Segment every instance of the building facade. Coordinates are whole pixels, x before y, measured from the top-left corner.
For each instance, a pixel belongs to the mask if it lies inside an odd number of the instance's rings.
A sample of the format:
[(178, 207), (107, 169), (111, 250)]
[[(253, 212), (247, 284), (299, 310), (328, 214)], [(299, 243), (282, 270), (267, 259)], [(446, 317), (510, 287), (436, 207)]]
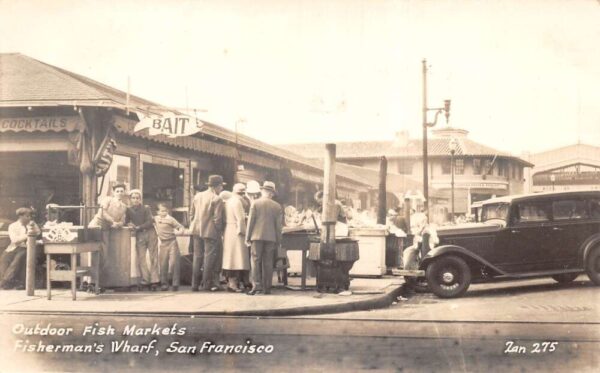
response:
[[(449, 212), (451, 205), (451, 183), (452, 159), (454, 168), (455, 214), (466, 214), (470, 212), (470, 205), (475, 202), (498, 196), (524, 193), (524, 169), (532, 166), (531, 162), (476, 142), (468, 138), (468, 131), (459, 128), (447, 127), (432, 130), (432, 135), (428, 140), (428, 162), (430, 206), (434, 212)], [(407, 132), (399, 132), (393, 141), (352, 142), (338, 144), (337, 159), (341, 162), (356, 166), (379, 170), (380, 157), (385, 156), (388, 162), (388, 175), (393, 180), (402, 180), (402, 182), (388, 184), (388, 191), (400, 197), (408, 192), (422, 191), (423, 168), (422, 155), (422, 139), (410, 139)], [(285, 147), (306, 157), (318, 157), (319, 144), (292, 144)], [(451, 157), (449, 144), (451, 139), (455, 139), (457, 145), (454, 157)]]
[(526, 187), (528, 192), (560, 191), (579, 190), (600, 190), (600, 147), (586, 144), (575, 144), (533, 154), (524, 154), (523, 158), (536, 165), (526, 173)]

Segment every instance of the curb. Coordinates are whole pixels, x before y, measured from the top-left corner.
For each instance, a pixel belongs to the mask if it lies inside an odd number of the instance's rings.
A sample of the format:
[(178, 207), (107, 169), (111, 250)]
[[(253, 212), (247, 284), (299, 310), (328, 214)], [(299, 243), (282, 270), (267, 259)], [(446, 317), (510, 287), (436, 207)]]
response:
[(397, 285), (388, 285), (391, 290), (387, 290), (384, 294), (365, 299), (337, 304), (297, 307), (277, 309), (255, 310), (228, 311), (188, 312), (169, 311), (159, 312), (138, 311), (124, 312), (119, 311), (113, 312), (53, 311), (38, 311), (0, 310), (0, 314), (26, 314), (33, 315), (38, 314), (60, 316), (129, 316), (192, 316), (239, 316), (252, 317), (287, 316), (313, 315), (322, 314), (347, 312), (368, 310), (387, 307), (391, 305), (401, 293), (405, 283)]

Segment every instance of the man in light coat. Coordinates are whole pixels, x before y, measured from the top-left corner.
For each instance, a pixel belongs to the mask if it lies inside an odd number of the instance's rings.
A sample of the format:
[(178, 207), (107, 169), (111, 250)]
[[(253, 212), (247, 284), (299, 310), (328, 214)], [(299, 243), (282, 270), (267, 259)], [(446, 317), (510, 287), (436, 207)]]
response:
[(192, 291), (198, 291), (198, 280), (200, 269), (203, 265), (202, 278), (202, 285), (204, 290), (216, 291), (220, 289), (219, 282), (219, 251), (222, 247), (221, 242), (224, 225), (223, 214), (223, 203), (219, 196), (224, 184), (222, 176), (218, 175), (210, 175), (207, 183), (208, 189), (195, 195), (190, 211), (191, 219), (191, 228), (194, 245), (192, 283)]
[(261, 188), (261, 197), (253, 203), (250, 209), (248, 224), (246, 232), (246, 241), (247, 245), (251, 246), (251, 277), (253, 286), (247, 295), (254, 295), (262, 291), (266, 294), (270, 294), (272, 285), (274, 252), (281, 241), (283, 213), (282, 207), (276, 202), (272, 200), (276, 193), (275, 183), (266, 180)]

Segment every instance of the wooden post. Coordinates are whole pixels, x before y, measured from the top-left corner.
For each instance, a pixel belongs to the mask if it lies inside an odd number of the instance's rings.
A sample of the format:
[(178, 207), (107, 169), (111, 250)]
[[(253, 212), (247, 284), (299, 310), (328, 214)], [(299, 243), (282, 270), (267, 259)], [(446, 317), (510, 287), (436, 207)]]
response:
[(410, 214), (411, 206), (411, 202), (410, 198), (405, 198), (404, 201), (404, 207), (403, 212), (404, 210), (404, 215), (407, 226), (409, 230), (408, 232), (404, 232), (408, 235), (411, 234), (410, 229), (410, 220), (411, 212)]
[[(37, 227), (33, 221), (31, 221), (28, 226), (27, 233), (28, 238), (27, 239), (26, 266), (26, 294), (33, 297), (35, 288), (35, 280), (36, 258), (36, 239), (39, 233)], [(50, 266), (50, 263), (46, 264)]]
[[(321, 232), (321, 242), (335, 245), (335, 223), (337, 219), (337, 214), (335, 202), (336, 180), (335, 162), (336, 154), (336, 144), (326, 144), (326, 150), (324, 164), (324, 182), (323, 209), (321, 219), (323, 226)], [(329, 236), (327, 233), (329, 230)]]
[(377, 224), (386, 225), (386, 211), (387, 213), (386, 204), (386, 189), (387, 167), (387, 160), (385, 156), (380, 157), (379, 182), (378, 194), (377, 219)]

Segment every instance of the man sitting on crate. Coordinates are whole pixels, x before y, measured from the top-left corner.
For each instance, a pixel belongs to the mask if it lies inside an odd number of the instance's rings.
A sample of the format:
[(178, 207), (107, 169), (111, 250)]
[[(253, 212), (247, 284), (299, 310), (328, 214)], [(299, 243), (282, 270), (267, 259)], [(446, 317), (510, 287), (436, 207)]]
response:
[[(21, 290), (25, 289), (26, 265), (27, 243), (28, 236), (27, 233), (29, 223), (32, 221), (32, 209), (23, 207), (16, 210), (17, 220), (8, 226), (8, 230), (10, 241), (9, 245), (0, 258), (0, 289), (12, 289)], [(34, 230), (39, 232), (39, 228), (34, 224)]]
[(434, 224), (428, 224), (426, 217), (420, 221), (418, 225), (414, 226), (412, 233), (414, 236), (412, 245), (404, 250), (403, 255), (404, 270), (418, 270), (420, 258), (425, 255), (439, 243), (439, 239)]

